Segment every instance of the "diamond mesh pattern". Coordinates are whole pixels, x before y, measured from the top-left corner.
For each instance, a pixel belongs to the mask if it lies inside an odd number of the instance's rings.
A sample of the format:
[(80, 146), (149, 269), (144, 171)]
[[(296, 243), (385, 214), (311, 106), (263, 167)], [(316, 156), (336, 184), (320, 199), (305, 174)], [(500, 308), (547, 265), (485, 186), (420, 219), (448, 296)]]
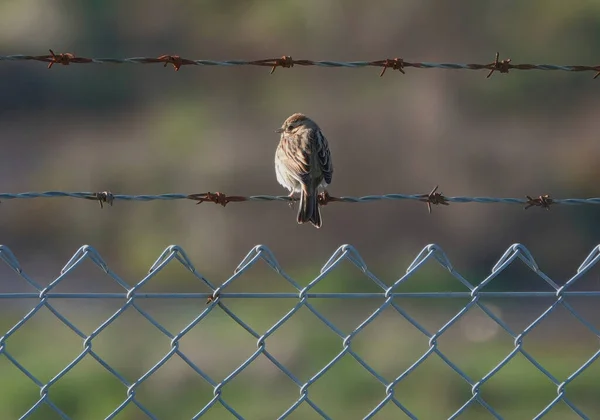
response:
[[(199, 418), (217, 404), (239, 419), (246, 418), (223, 396), (223, 391), (237, 376), (262, 355), (298, 387), (298, 398), (279, 417), (285, 418), (293, 413), (303, 404), (309, 406), (317, 416), (331, 418), (314, 400), (310, 387), (328, 372), (344, 357), (351, 357), (381, 385), (381, 399), (364, 418), (373, 418), (387, 405), (393, 406), (411, 419), (417, 418), (394, 388), (430, 357), (439, 357), (471, 390), (471, 396), (449, 418), (457, 418), (473, 405), (481, 406), (494, 418), (501, 419), (500, 410), (482, 396), (481, 388), (517, 356), (521, 355), (556, 387), (557, 394), (534, 418), (542, 418), (559, 403), (566, 404), (575, 415), (585, 419), (590, 418), (566, 395), (569, 384), (593, 364), (600, 355), (600, 347), (592, 356), (566, 377), (560, 378), (553, 375), (524, 348), (524, 340), (539, 324), (559, 307), (564, 308), (596, 337), (600, 337), (600, 331), (568, 302), (569, 296), (600, 296), (600, 292), (574, 292), (569, 289), (600, 260), (600, 245), (592, 250), (573, 276), (560, 286), (541, 271), (529, 251), (521, 244), (514, 244), (507, 249), (486, 278), (475, 286), (456, 271), (443, 251), (436, 245), (427, 245), (408, 267), (405, 274), (391, 285), (385, 284), (372, 273), (356, 250), (347, 244), (338, 248), (325, 264), (317, 277), (304, 287), (286, 274), (269, 249), (261, 245), (254, 247), (236, 268), (233, 275), (218, 287), (198, 272), (184, 251), (179, 246), (170, 246), (158, 257), (146, 276), (134, 285), (130, 285), (113, 272), (99, 254), (90, 246), (82, 246), (62, 269), (60, 275), (46, 287), (42, 287), (27, 274), (9, 248), (0, 245), (0, 258), (37, 292), (30, 293), (0, 293), (0, 299), (35, 298), (37, 302), (25, 316), (0, 336), (0, 358), (6, 359), (39, 388), (40, 398), (21, 416), (25, 419), (45, 405), (65, 419), (69, 418), (52, 397), (53, 386), (87, 356), (92, 358), (123, 385), (126, 390), (122, 401), (107, 418), (113, 418), (132, 404), (152, 419), (159, 418), (136, 397), (137, 389), (171, 359), (177, 357), (213, 388), (213, 397), (196, 412), (192, 419)], [(132, 382), (94, 351), (93, 341), (127, 310), (134, 309), (170, 341), (170, 349), (149, 369)], [(180, 340), (214, 311), (222, 311), (256, 340), (256, 350), (220, 381), (212, 377), (180, 349)], [(83, 350), (48, 381), (43, 381), (33, 374), (10, 348), (11, 337), (44, 307), (81, 339)], [(439, 339), (471, 309), (478, 307), (505, 333), (512, 337), (514, 346), (505, 357), (481, 377), (471, 377), (445, 354), (438, 344)], [(385, 311), (391, 309), (428, 339), (427, 350), (405, 370), (395, 377), (385, 377), (366, 362), (353, 347), (353, 339)], [(268, 348), (269, 338), (302, 308), (306, 308), (328, 329), (340, 339), (341, 350), (308, 380), (300, 380), (284, 363), (279, 361)], [(194, 298), (203, 299), (196, 317), (179, 331), (170, 331), (139, 304), (153, 294), (138, 291), (169, 264), (180, 264), (213, 293), (154, 293), (152, 299)], [(123, 299), (121, 307), (89, 334), (85, 333), (53, 306), (53, 299), (104, 299), (109, 297)], [(457, 297), (468, 298), (468, 303), (437, 330), (428, 330), (397, 302), (397, 297), (426, 296), (450, 299)], [(316, 298), (355, 299), (380, 298), (380, 305), (349, 333), (345, 333), (319, 311), (310, 300)], [(552, 298), (552, 304), (521, 331), (515, 331), (481, 299), (487, 297), (533, 297)], [(265, 298), (264, 305), (268, 306), (268, 299), (292, 299), (296, 302), (288, 312), (263, 332), (255, 330), (231, 309), (228, 300), (243, 297)], [(124, 290), (120, 293), (55, 293), (54, 289), (77, 267), (85, 260), (91, 261)], [(351, 261), (380, 291), (358, 295), (347, 293), (314, 293), (313, 289), (343, 261)], [(227, 293), (231, 285), (259, 261), (266, 263), (285, 282), (292, 286), (295, 293)], [(442, 267), (464, 287), (465, 292), (397, 292), (398, 288), (423, 267), (430, 260)], [(498, 292), (486, 291), (490, 282), (517, 260), (521, 262), (547, 284), (550, 292)]]

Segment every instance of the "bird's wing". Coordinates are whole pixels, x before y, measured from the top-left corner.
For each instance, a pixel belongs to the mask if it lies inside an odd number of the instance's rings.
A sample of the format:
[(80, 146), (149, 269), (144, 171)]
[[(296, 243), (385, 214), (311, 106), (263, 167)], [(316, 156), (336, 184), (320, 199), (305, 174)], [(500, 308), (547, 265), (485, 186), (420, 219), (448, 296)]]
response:
[(313, 142), (316, 146), (318, 161), (322, 171), (324, 180), (327, 184), (331, 184), (333, 172), (333, 168), (331, 156), (327, 140), (323, 134), (319, 131), (318, 131)]

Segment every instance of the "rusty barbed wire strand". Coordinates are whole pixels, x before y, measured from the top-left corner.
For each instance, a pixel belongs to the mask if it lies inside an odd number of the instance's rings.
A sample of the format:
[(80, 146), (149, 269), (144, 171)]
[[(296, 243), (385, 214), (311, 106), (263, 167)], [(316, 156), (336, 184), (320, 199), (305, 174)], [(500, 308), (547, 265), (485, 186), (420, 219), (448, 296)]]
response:
[(407, 68), (424, 69), (477, 70), (488, 70), (487, 78), (491, 77), (494, 72), (507, 73), (511, 70), (532, 70), (582, 72), (595, 72), (594, 80), (600, 76), (600, 65), (564, 65), (542, 64), (513, 64), (510, 58), (500, 60), (500, 54), (496, 52), (494, 61), (486, 64), (469, 64), (438, 62), (411, 62), (399, 57), (370, 61), (322, 61), (302, 59), (298, 60), (286, 55), (280, 57), (257, 60), (223, 60), (225, 61), (200, 59), (195, 60), (187, 59), (175, 54), (168, 54), (155, 57), (105, 58), (89, 58), (77, 56), (72, 53), (55, 53), (51, 48), (48, 55), (6, 55), (0, 56), (0, 61), (38, 61), (47, 63), (50, 70), (54, 64), (68, 65), (78, 64), (161, 64), (165, 67), (171, 63), (177, 72), (183, 66), (259, 66), (271, 68), (271, 75), (277, 67), (286, 68), (291, 68), (295, 66), (313, 66), (335, 68), (351, 68), (378, 67), (383, 68), (378, 76), (383, 76), (387, 69), (397, 70), (404, 75)]
[[(249, 196), (229, 195), (219, 192), (211, 192), (188, 194), (171, 193), (150, 195), (137, 195), (115, 194), (109, 191), (97, 192), (82, 192), (47, 191), (43, 192), (0, 193), (0, 201), (20, 199), (49, 198), (71, 198), (98, 201), (103, 209), (103, 202), (112, 206), (115, 201), (136, 201), (143, 202), (152, 201), (185, 200), (195, 201), (199, 204), (208, 202), (218, 204), (224, 207), (231, 202), (245, 202), (249, 201), (262, 202), (280, 201), (288, 203), (299, 201), (298, 197), (290, 197), (286, 195), (255, 195)], [(363, 203), (388, 200), (404, 200), (426, 202), (430, 213), (432, 205), (442, 205), (447, 206), (453, 203), (508, 204), (518, 204), (527, 209), (534, 206), (549, 209), (551, 205), (600, 205), (600, 197), (582, 198), (553, 199), (547, 194), (541, 195), (536, 198), (529, 196), (525, 198), (494, 197), (456, 196), (445, 196), (437, 191), (438, 185), (433, 190), (425, 194), (390, 194), (362, 196), (358, 197), (348, 196), (332, 196), (326, 192), (319, 194), (319, 205), (326, 205), (332, 202), (351, 203)]]

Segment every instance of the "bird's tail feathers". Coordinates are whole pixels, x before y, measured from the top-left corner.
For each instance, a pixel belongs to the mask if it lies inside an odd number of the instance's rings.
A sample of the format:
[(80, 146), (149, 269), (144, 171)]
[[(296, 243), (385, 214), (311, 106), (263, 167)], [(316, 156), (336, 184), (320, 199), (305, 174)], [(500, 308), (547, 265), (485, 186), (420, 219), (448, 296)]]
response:
[(310, 186), (312, 187), (303, 187), (301, 191), (299, 207), (297, 218), (298, 224), (309, 222), (317, 228), (321, 228), (322, 222), (318, 200), (318, 188)]

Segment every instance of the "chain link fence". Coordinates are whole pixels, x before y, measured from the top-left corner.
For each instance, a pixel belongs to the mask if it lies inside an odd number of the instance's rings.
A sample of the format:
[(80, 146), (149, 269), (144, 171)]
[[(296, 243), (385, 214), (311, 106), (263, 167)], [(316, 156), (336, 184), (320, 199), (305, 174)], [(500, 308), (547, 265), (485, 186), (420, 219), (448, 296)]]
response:
[[(4, 288), (15, 284), (8, 274), (0, 285), (0, 355), (1, 417), (42, 419), (111, 418), (235, 418), (239, 419), (290, 418), (590, 418), (600, 416), (598, 368), (594, 362), (600, 355), (597, 321), (598, 291), (575, 289), (600, 258), (600, 245), (591, 251), (572, 277), (559, 284), (543, 273), (526, 247), (514, 243), (481, 281), (471, 282), (461, 275), (437, 245), (426, 245), (398, 280), (386, 283), (373, 274), (353, 246), (340, 246), (312, 281), (303, 286), (284, 271), (268, 248), (259, 245), (251, 250), (227, 280), (217, 286), (202, 275), (179, 246), (168, 246), (140, 281), (131, 285), (114, 272), (91, 246), (82, 246), (47, 287), (30, 277), (8, 247), (0, 246), (0, 257), (20, 280), (18, 289), (6, 292)], [(83, 279), (80, 265), (94, 263), (111, 282), (112, 291), (58, 291), (71, 279), (81, 278), (71, 289), (90, 289), (92, 282)], [(148, 282), (158, 276), (167, 276), (167, 285), (185, 273), (203, 291), (179, 293), (149, 290)], [(518, 277), (533, 276), (542, 290), (503, 290), (499, 281), (516, 265), (526, 268)], [(269, 276), (255, 264), (274, 270), (274, 286), (253, 286), (251, 279)], [(360, 270), (346, 272), (348, 262)], [(415, 286), (404, 287), (424, 273)], [(240, 285), (251, 291), (237, 291)]]

